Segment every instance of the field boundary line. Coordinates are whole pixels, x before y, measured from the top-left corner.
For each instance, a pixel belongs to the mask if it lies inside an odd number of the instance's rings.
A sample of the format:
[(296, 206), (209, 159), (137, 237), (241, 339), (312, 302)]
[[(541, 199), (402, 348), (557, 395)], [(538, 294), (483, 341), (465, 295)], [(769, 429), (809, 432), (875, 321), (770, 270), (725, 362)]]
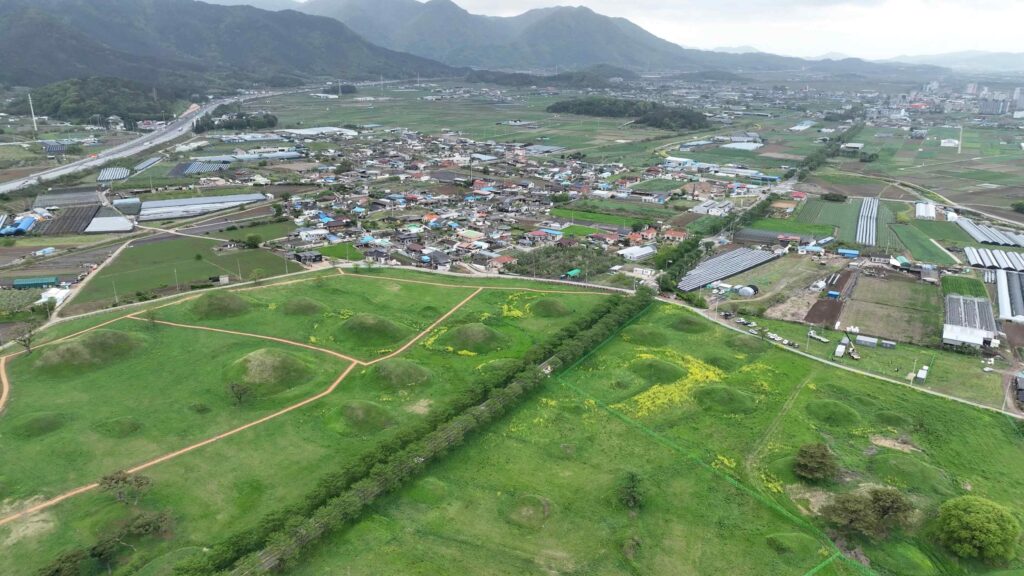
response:
[(773, 418), (769, 425), (761, 436), (745, 459), (745, 468), (749, 476), (755, 463), (755, 458), (759, 457), (761, 452), (767, 444), (771, 437), (776, 431), (782, 420), (795, 403), (797, 398), (810, 381), (812, 375), (808, 374), (794, 389)]
[(802, 576), (812, 576), (816, 574), (825, 568), (833, 563), (836, 559), (842, 557), (846, 558), (840, 551), (836, 551), (830, 556), (807, 572)]
[(374, 360), (361, 364), (368, 366), (390, 359), (406, 351), (422, 338), (431, 332), (439, 325), (449, 318), (466, 304), (486, 289), (479, 287), (472, 293), (439, 318), (397, 350)]

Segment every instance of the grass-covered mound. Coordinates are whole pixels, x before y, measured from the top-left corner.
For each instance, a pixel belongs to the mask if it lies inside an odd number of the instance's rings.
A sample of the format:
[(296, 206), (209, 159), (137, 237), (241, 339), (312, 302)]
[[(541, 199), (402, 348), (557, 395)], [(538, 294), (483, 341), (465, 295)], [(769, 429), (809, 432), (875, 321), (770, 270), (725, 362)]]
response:
[(664, 384), (673, 382), (682, 378), (686, 375), (687, 371), (683, 368), (675, 364), (654, 358), (642, 358), (631, 363), (629, 369), (635, 374), (651, 384)]
[(193, 314), (200, 319), (209, 320), (233, 317), (246, 313), (250, 307), (250, 303), (242, 297), (234, 293), (225, 291), (218, 291), (205, 294), (193, 302), (190, 308)]
[(905, 416), (897, 412), (889, 411), (882, 411), (875, 414), (875, 418), (880, 424), (894, 428), (904, 430), (910, 428), (912, 425), (912, 421)]
[(820, 543), (812, 537), (806, 534), (800, 533), (778, 533), (766, 536), (766, 541), (769, 547), (779, 555), (791, 556), (797, 558), (809, 558), (813, 557), (821, 547)]
[(806, 410), (811, 417), (820, 422), (827, 425), (840, 427), (845, 426), (850, 426), (856, 424), (860, 419), (859, 413), (845, 404), (832, 400), (817, 400), (807, 403)]
[(226, 375), (228, 382), (241, 382), (251, 387), (253, 394), (257, 397), (267, 397), (307, 382), (310, 378), (312, 371), (301, 359), (287, 352), (275, 349), (263, 348), (251, 352), (228, 367)]
[(947, 497), (955, 494), (954, 486), (951, 481), (943, 471), (909, 454), (897, 453), (881, 453), (870, 460), (868, 468), (876, 477), (885, 482), (912, 493), (933, 497)]
[(316, 300), (304, 297), (298, 297), (287, 301), (281, 307), (282, 312), (287, 315), (296, 316), (306, 316), (317, 315), (323, 312), (327, 307)]
[(702, 359), (707, 363), (720, 369), (727, 373), (735, 370), (741, 367), (744, 361), (737, 358), (733, 355), (731, 355), (726, 352), (715, 352)]
[(100, 434), (112, 438), (125, 438), (139, 431), (142, 427), (142, 423), (135, 418), (129, 416), (101, 421), (94, 424), (93, 429)]
[(505, 517), (509, 522), (520, 527), (535, 530), (542, 528), (552, 513), (551, 501), (539, 496), (527, 494), (516, 497), (506, 504)]
[(692, 317), (680, 315), (672, 319), (669, 324), (669, 327), (676, 331), (693, 334), (703, 333), (709, 331), (712, 327), (710, 322)]
[(747, 394), (729, 387), (721, 386), (707, 386), (694, 391), (694, 396), (698, 404), (705, 410), (731, 414), (744, 414), (752, 412), (757, 408), (754, 398)]
[(372, 402), (362, 401), (352, 401), (345, 404), (341, 410), (342, 416), (346, 424), (352, 429), (360, 433), (373, 433), (391, 426), (395, 423), (386, 409)]
[(623, 336), (626, 341), (639, 346), (654, 347), (663, 347), (669, 344), (668, 336), (662, 331), (654, 327), (647, 325), (634, 325), (623, 331)]
[(769, 344), (755, 337), (738, 334), (735, 334), (728, 339), (725, 345), (725, 348), (741, 353), (752, 355), (763, 353), (769, 349)]
[(452, 348), (457, 351), (466, 350), (479, 354), (492, 352), (500, 349), (505, 342), (505, 337), (493, 329), (481, 323), (472, 323), (459, 326), (446, 333), (441, 339), (441, 345)]
[(40, 413), (29, 414), (18, 417), (13, 422), (11, 426), (11, 435), (16, 437), (29, 439), (40, 437), (55, 431), (63, 427), (69, 419), (68, 415), (52, 412), (38, 412)]
[[(880, 566), (890, 573), (902, 576), (937, 576), (941, 573), (926, 554), (909, 542), (894, 541), (883, 543), (872, 550), (871, 557), (873, 566)], [(1014, 570), (1013, 572), (992, 572), (991, 575), (1000, 574), (1004, 576), (1009, 576), (1020, 573)]]
[(562, 301), (551, 299), (539, 299), (532, 304), (531, 309), (533, 313), (540, 317), (547, 318), (556, 318), (568, 316), (572, 312)]
[(140, 335), (114, 330), (95, 330), (81, 336), (40, 349), (35, 365), (39, 368), (47, 370), (58, 370), (79, 369), (95, 367), (126, 357), (142, 346), (144, 340)]
[(520, 366), (519, 360), (512, 358), (499, 358), (483, 363), (477, 367), (479, 377), (486, 380), (497, 376), (506, 374), (510, 370), (517, 370)]
[(378, 363), (371, 368), (373, 375), (385, 386), (393, 389), (417, 386), (427, 383), (431, 378), (431, 372), (415, 362), (399, 358), (395, 358)]
[(359, 313), (346, 320), (338, 329), (335, 334), (338, 339), (345, 341), (353, 341), (365, 346), (376, 347), (392, 345), (400, 342), (411, 334), (409, 329), (386, 318), (367, 313)]

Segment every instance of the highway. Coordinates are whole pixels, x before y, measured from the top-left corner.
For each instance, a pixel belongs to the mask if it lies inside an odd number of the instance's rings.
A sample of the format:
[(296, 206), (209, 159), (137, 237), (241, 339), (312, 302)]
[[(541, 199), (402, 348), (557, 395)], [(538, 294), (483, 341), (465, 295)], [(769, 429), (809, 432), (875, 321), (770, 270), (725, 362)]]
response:
[(146, 150), (169, 142), (190, 132), (193, 121), (202, 115), (211, 112), (220, 105), (277, 95), (277, 93), (268, 93), (213, 101), (188, 114), (183, 115), (159, 130), (147, 133), (137, 138), (98, 153), (93, 157), (89, 157), (13, 180), (0, 183), (0, 193), (9, 193), (40, 182), (52, 181), (67, 175), (98, 168), (110, 161), (133, 156)]

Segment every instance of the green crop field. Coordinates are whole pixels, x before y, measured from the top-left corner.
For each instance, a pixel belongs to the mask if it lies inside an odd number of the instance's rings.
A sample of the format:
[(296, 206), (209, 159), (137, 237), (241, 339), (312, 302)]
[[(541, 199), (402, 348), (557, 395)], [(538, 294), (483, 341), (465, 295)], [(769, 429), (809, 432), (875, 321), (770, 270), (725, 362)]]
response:
[[(828, 366), (717, 325), (668, 303), (656, 302), (572, 366), (563, 366), (504, 417), (491, 421), (396, 490), (377, 499), (371, 508), (290, 560), (284, 574), (628, 574), (892, 576), (995, 573), (985, 563), (956, 560), (930, 533), (939, 503), (966, 493), (994, 500), (1019, 517), (1024, 509), (1015, 487), (1024, 477), (1024, 439), (1010, 418)], [(405, 270), (361, 269), (296, 276), (241, 290), (209, 292), (157, 310), (152, 323), (145, 312), (8, 362), (12, 399), (0, 416), (0, 458), (19, 464), (0, 468), (1, 517), (112, 472), (167, 455), (140, 471), (153, 482), (137, 501), (118, 502), (113, 493), (92, 489), (0, 526), (0, 574), (36, 574), (64, 552), (87, 549), (147, 513), (166, 512), (172, 521), (160, 533), (117, 540), (104, 559), (111, 574), (170, 575), (183, 561), (219, 555), (219, 545), (234, 534), (272, 523), (285, 509), (301, 509), (309, 494), (348, 481), (336, 472), (444, 416), (459, 399), (609, 298), (584, 287), (505, 279), (445, 276)], [(879, 538), (845, 536), (843, 547), (856, 547), (872, 562), (867, 570), (841, 555), (827, 534), (835, 528), (821, 511), (836, 495), (893, 486), (907, 495), (915, 511), (907, 525)], [(968, 371), (966, 356), (901, 345), (891, 352), (932, 364), (934, 382), (982, 390), (991, 376), (1000, 395), (999, 375)], [(793, 474), (793, 457), (801, 444), (826, 442), (843, 472), (831, 480), (808, 484)], [(44, 330), (40, 342), (118, 317), (113, 310)], [(257, 391), (237, 404), (227, 388), (245, 382)], [(915, 286), (901, 293), (919, 310), (928, 306)], [(806, 327), (776, 323), (788, 338)], [(248, 421), (252, 426), (196, 444)], [(99, 562), (87, 565), (90, 574), (109, 573)], [(1016, 558), (998, 568), (1021, 570)], [(356, 355), (351, 363), (334, 354)]]
[[(121, 299), (130, 298), (137, 292), (174, 291), (176, 285), (186, 292), (190, 284), (206, 284), (212, 276), (229, 275), (233, 281), (247, 280), (254, 270), (260, 269), (266, 276), (286, 273), (286, 260), (264, 250), (238, 250), (214, 251), (220, 241), (194, 238), (177, 238), (170, 240), (144, 243), (127, 248), (92, 278), (72, 300), (69, 313), (79, 306), (99, 303), (112, 304), (116, 295)], [(299, 266), (293, 263), (288, 271), (297, 271)]]
[(830, 225), (816, 224), (802, 221), (796, 218), (780, 219), (771, 218), (773, 219), (763, 219), (753, 222), (750, 227), (755, 229), (811, 236), (819, 239), (824, 237), (833, 235), (834, 229)]
[(841, 242), (855, 243), (856, 237), (857, 219), (859, 215), (861, 201), (857, 199), (842, 203), (831, 202), (815, 198), (808, 199), (797, 215), (797, 221), (813, 224), (831, 226), (839, 229), (838, 237)]
[(988, 290), (983, 282), (975, 278), (959, 276), (948, 276), (942, 276), (941, 283), (944, 294), (954, 294), (982, 298), (989, 298)]
[(938, 246), (923, 232), (917, 226), (906, 224), (892, 224), (891, 228), (898, 237), (900, 241), (909, 251), (914, 260), (922, 262), (943, 265), (952, 265), (956, 263), (952, 257)]
[(320, 253), (328, 257), (351, 261), (360, 261), (364, 259), (363, 254), (351, 243), (341, 243), (319, 249)]
[(622, 216), (564, 208), (552, 208), (550, 211), (551, 215), (568, 220), (572, 222), (577, 221), (611, 225), (626, 228), (631, 227), (634, 222), (643, 222), (643, 219), (633, 216)]
[(593, 234), (597, 234), (603, 232), (599, 229), (587, 226), (575, 225), (571, 225), (561, 230), (564, 236), (569, 237), (585, 237)]

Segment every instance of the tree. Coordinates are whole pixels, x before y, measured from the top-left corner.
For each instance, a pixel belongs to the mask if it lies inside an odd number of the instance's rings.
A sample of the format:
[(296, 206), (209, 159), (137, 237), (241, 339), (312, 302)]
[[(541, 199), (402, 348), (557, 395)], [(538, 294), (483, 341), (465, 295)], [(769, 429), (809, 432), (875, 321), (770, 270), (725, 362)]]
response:
[(152, 483), (151, 478), (138, 474), (130, 474), (124, 471), (119, 471), (103, 477), (100, 481), (100, 487), (103, 492), (112, 492), (118, 502), (136, 505), (139, 501), (144, 493), (151, 487)]
[(25, 349), (26, 355), (30, 355), (32, 352), (32, 347), (35, 336), (40, 324), (38, 321), (32, 321), (23, 327), (21, 331), (13, 340)]
[(244, 246), (249, 249), (254, 249), (258, 248), (262, 242), (262, 237), (257, 234), (250, 234), (246, 236), (244, 242)]
[(279, 203), (275, 203), (271, 206), (274, 212), (274, 217), (276, 218), (280, 218), (283, 214), (283, 208), (281, 204)]
[(1019, 213), (1024, 213), (1024, 202), (1015, 202), (1011, 204), (1011, 206), (1013, 210)]
[(236, 406), (240, 406), (251, 393), (251, 388), (245, 384), (239, 383), (230, 383), (228, 386), (228, 391), (233, 398)]
[(912, 504), (902, 492), (894, 488), (886, 487), (872, 489), (869, 494), (878, 525), (881, 530), (885, 531), (893, 527), (907, 524), (914, 509)]
[(966, 558), (979, 558), (990, 561), (1008, 559), (1012, 557), (1021, 532), (1020, 524), (1007, 509), (989, 500), (973, 496), (962, 496), (949, 500), (941, 505), (938, 517), (938, 534), (940, 543), (958, 556)]
[(266, 276), (265, 271), (261, 268), (255, 268), (249, 272), (249, 280), (254, 284), (258, 285)]
[(864, 494), (852, 493), (844, 493), (836, 496), (831, 503), (824, 507), (822, 511), (825, 518), (842, 530), (852, 531), (867, 535), (874, 534), (877, 529), (877, 520), (870, 497)]
[(141, 314), (141, 316), (146, 323), (148, 327), (152, 329), (157, 326), (156, 317), (156, 311), (153, 307), (145, 310)]
[(641, 485), (639, 475), (634, 472), (628, 472), (625, 476), (622, 483), (618, 489), (618, 499), (621, 504), (632, 511), (636, 511), (642, 508), (644, 499), (644, 492)]
[(793, 466), (793, 470), (796, 475), (806, 480), (815, 481), (828, 480), (834, 478), (838, 472), (838, 462), (826, 444), (806, 444), (799, 448)]

